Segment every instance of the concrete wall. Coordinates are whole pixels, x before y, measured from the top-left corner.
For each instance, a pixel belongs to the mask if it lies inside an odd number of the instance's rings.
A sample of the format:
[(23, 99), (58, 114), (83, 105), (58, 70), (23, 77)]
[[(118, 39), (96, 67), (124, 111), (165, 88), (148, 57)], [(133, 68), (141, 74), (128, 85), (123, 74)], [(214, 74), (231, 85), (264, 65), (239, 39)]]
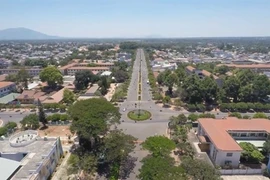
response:
[[(225, 166), (225, 162), (227, 161), (231, 161), (231, 164), (230, 164), (233, 168), (237, 168), (239, 164), (241, 152), (236, 152), (238, 151), (233, 152), (229, 152), (223, 151), (218, 150), (217, 152), (216, 161), (215, 159), (215, 164), (221, 166)], [(227, 154), (228, 153), (233, 153), (232, 156), (228, 157)]]
[[(3, 158), (4, 158), (20, 162), (24, 157), (24, 153), (1, 153), (0, 157), (1, 156)], [(26, 152), (25, 154), (27, 154)]]

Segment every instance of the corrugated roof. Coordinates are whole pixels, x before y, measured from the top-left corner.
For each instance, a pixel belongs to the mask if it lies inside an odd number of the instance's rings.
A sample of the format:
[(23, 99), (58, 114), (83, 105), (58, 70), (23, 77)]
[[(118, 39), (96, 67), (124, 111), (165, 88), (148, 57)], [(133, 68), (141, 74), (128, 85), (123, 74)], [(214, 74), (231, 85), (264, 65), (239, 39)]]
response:
[(14, 100), (19, 96), (21, 95), (18, 93), (11, 93), (1, 98), (0, 99), (0, 104), (8, 104), (8, 103), (13, 101)]
[(0, 162), (1, 166), (0, 171), (1, 179), (8, 179), (16, 169), (20, 166), (20, 162), (18, 162), (16, 161), (3, 158), (0, 157)]
[(270, 121), (266, 119), (252, 119), (248, 120), (244, 119), (240, 119), (233, 117), (229, 117), (226, 119), (218, 119), (204, 118), (200, 118), (198, 121), (200, 125), (207, 134), (212, 143), (215, 144), (216, 148), (220, 150), (227, 151), (241, 151), (242, 149), (234, 139), (229, 135), (228, 131), (265, 131), (269, 133), (270, 133)]

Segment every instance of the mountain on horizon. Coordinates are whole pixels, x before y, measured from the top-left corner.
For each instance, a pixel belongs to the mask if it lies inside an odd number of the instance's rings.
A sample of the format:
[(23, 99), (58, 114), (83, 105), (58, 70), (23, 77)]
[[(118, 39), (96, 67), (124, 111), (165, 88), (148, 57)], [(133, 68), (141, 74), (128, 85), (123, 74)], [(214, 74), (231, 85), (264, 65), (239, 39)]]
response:
[(55, 36), (51, 36), (40, 32), (25, 28), (21, 27), (17, 28), (11, 28), (0, 30), (0, 40), (40, 40), (55, 39), (59, 39), (60, 37)]

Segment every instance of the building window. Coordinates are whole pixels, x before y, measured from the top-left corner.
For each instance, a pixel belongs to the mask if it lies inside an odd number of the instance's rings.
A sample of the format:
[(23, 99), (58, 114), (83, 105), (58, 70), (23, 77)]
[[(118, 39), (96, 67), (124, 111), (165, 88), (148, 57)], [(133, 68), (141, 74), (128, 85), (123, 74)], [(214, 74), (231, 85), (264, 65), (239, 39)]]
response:
[(258, 136), (260, 137), (264, 137), (265, 133), (259, 133)]
[(246, 137), (248, 135), (245, 133), (241, 133), (241, 137)]
[(227, 153), (226, 156), (228, 157), (232, 157), (233, 155), (233, 153)]
[(225, 161), (225, 165), (231, 165), (232, 161)]
[(251, 138), (252, 137), (255, 137), (255, 133), (250, 133)]

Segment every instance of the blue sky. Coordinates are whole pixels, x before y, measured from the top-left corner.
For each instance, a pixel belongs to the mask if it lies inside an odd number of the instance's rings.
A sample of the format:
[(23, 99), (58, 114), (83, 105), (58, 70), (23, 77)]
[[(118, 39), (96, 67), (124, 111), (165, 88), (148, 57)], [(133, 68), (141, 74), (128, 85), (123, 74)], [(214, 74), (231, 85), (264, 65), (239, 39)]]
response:
[(270, 36), (270, 0), (0, 0), (0, 29), (19, 27), (23, 27), (28, 28), (52, 35), (56, 35), (66, 37), (143, 37), (151, 35), (159, 35), (163, 37), (209, 37), (244, 36)]

